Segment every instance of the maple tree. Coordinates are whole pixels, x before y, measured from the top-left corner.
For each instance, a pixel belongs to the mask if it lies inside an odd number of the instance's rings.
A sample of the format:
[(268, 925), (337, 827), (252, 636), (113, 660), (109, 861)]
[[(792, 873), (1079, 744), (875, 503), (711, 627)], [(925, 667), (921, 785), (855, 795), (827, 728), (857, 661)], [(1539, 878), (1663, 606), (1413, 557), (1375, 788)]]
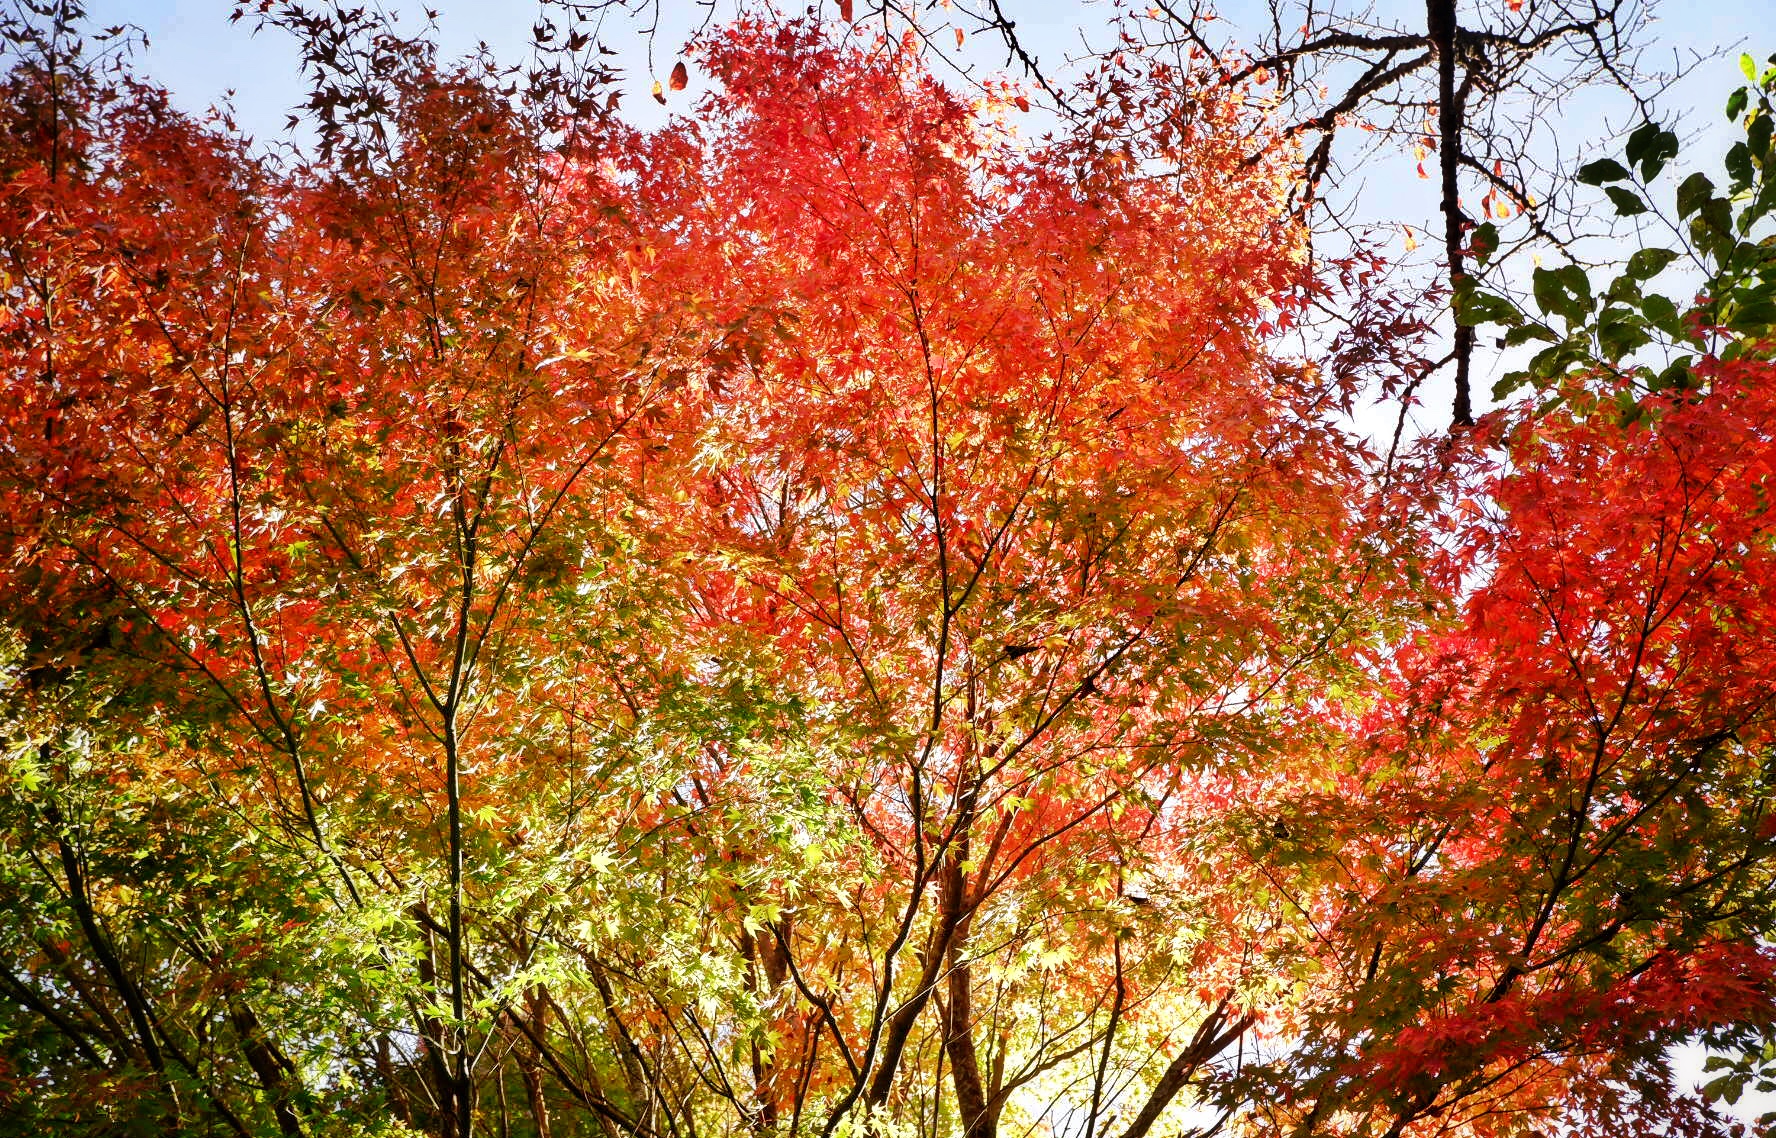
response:
[[(1733, 98), (1749, 129), (1724, 195), (1687, 181), (1677, 200), (1712, 283), (1686, 310), (1642, 288), (1676, 254), (1643, 253), (1597, 304), (1584, 274), (1547, 269), (1539, 318), (1470, 288), (1463, 312), (1551, 345), (1525, 376), (1540, 397), (1483, 418), (1469, 437), (1380, 459), (1340, 426), (1380, 345), (1317, 362), (1277, 346), (1340, 271), (1360, 285), (1375, 264), (1315, 264), (1290, 204), (1290, 155), (1249, 159), (1256, 122), (1236, 91), (1163, 70), (1109, 68), (1082, 79), (1080, 120), (1031, 140), (1010, 84), (963, 97), (927, 72), (916, 36), (771, 16), (712, 30), (689, 58), (715, 90), (662, 131), (625, 126), (577, 27), (528, 75), (479, 56), (454, 64), (361, 9), (254, 6), (302, 46), (316, 145), (293, 159), (258, 155), (222, 121), (183, 116), (53, 2), (9, 17), (0, 229), (8, 399), (0, 411), (6, 765), (0, 807), (0, 1110), (11, 1127), (66, 1133), (964, 1134), (1484, 1134), (1729, 1124), (1670, 1082), (1668, 1047), (1703, 1034), (1751, 1079), (1772, 1019), (1770, 753), (1769, 363), (1760, 226), (1771, 212), (1769, 75)], [(1687, 347), (1658, 371), (1627, 359), (1663, 334)], [(1651, 182), (1668, 147), (1643, 133), (1628, 157)]]

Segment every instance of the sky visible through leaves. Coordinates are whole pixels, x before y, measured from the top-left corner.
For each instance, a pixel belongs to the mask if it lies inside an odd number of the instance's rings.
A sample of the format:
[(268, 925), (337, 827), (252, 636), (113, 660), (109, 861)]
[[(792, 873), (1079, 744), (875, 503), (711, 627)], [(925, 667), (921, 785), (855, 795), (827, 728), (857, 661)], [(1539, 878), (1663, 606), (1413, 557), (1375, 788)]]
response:
[[(140, 29), (148, 41), (138, 57), (142, 71), (167, 87), (179, 105), (193, 112), (227, 101), (240, 128), (265, 145), (289, 139), (285, 117), (302, 94), (291, 44), (274, 32), (252, 33), (251, 20), (229, 23), (230, 0), (97, 0), (88, 7), (95, 27), (124, 22)], [(1666, 125), (1678, 125), (1685, 144), (1680, 166), (1714, 169), (1733, 137), (1720, 113), (1723, 94), (1737, 78), (1733, 60), (1744, 50), (1761, 58), (1774, 48), (1767, 33), (1776, 23), (1776, 0), (1660, 4), (1642, 57), (1647, 68), (1682, 73), (1655, 106)], [(1353, 221), (1380, 224), (1390, 231), (1389, 253), (1403, 260), (1431, 263), (1437, 250), (1434, 182), (1422, 180), (1405, 150), (1366, 158), (1359, 166), (1360, 184), (1340, 187), (1356, 204)], [(706, 89), (707, 78), (691, 73), (687, 87), (660, 108), (649, 95), (655, 81), (665, 83), (677, 58), (673, 49), (705, 19), (706, 4), (672, 0), (661, 5), (659, 33), (649, 38), (611, 20), (625, 118), (649, 127), (684, 109)], [(439, 0), (426, 4), (392, 0), (382, 5), (412, 31), (423, 26), (425, 8), (438, 12), (437, 36), (447, 58), (486, 43), (501, 60), (522, 60), (537, 7), (531, 0)], [(1064, 74), (1068, 61), (1107, 44), (1106, 23), (1116, 8), (1099, 0), (1016, 0), (1003, 6), (1040, 64)], [(1619, 93), (1593, 92), (1577, 96), (1557, 133), (1573, 153), (1609, 152), (1611, 139), (1635, 125)], [(1221, 30), (1236, 43), (1261, 32), (1268, 10), (1259, 0), (1229, 0), (1217, 6)], [(952, 55), (980, 75), (1019, 73), (997, 40), (977, 36)], [(1416, 426), (1421, 430), (1441, 430), (1449, 399), (1447, 378), (1440, 375), (1427, 384)], [(1376, 24), (1423, 22), (1422, 5), (1411, 0), (1378, 0), (1370, 10)], [(1489, 350), (1483, 341), (1476, 388), (1484, 410), (1493, 378), (1522, 360)], [(1393, 407), (1378, 405), (1359, 417), (1362, 429), (1383, 437), (1393, 428)], [(1601, 191), (1592, 191), (1600, 214), (1610, 212)], [(934, 9), (935, 18), (962, 17)]]

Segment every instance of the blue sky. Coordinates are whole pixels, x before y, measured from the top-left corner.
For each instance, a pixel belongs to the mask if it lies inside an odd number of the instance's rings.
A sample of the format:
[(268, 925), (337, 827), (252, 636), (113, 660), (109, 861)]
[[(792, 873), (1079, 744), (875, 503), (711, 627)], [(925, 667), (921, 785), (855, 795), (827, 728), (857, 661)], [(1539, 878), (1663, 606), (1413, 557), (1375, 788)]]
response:
[[(170, 88), (183, 105), (198, 111), (231, 91), (243, 126), (266, 138), (280, 134), (285, 110), (300, 95), (290, 43), (277, 33), (252, 34), (250, 18), (230, 25), (231, 0), (88, 0), (89, 13), (99, 25), (126, 21), (143, 29), (150, 42), (141, 59), (144, 70)], [(1654, 55), (1666, 56), (1740, 43), (1761, 57), (1776, 49), (1776, 0), (1663, 0), (1655, 30)], [(463, 51), (483, 39), (508, 57), (519, 58), (537, 8), (535, 0), (433, 0), (447, 52)], [(1088, 0), (1011, 0), (1005, 6), (1046, 59), (1056, 59), (1080, 43), (1079, 29), (1100, 32), (1112, 10), (1107, 4)], [(1674, 92), (1669, 111), (1705, 106), (1712, 116), (1733, 74), (1730, 64), (1706, 68)], [(689, 0), (663, 0), (668, 33), (661, 37), (660, 73), (671, 67), (672, 28), (684, 28), (701, 6)], [(630, 104), (643, 102), (652, 78), (646, 56), (632, 50), (620, 59), (632, 76)], [(1231, 0), (1223, 5), (1228, 28), (1252, 27), (1263, 6), (1251, 0)], [(1414, 0), (1384, 0), (1376, 6), (1383, 18), (1397, 11), (1410, 23), (1422, 22), (1422, 5)], [(392, 9), (417, 13), (420, 5), (389, 0)], [(1470, 0), (1464, 7), (1492, 6), (1497, 0)], [(1574, 123), (1577, 131), (1593, 124)]]

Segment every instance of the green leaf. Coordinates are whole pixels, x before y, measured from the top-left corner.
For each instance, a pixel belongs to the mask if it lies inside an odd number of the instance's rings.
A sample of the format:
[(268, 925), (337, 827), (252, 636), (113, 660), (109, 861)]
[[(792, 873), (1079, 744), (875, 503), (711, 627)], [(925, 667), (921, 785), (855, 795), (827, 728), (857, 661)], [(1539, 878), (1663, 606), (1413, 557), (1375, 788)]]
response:
[(1693, 357), (1686, 355), (1669, 365), (1659, 373), (1655, 381), (1655, 390), (1665, 390), (1670, 389), (1687, 390), (1694, 386), (1692, 369)]
[(1491, 323), (1514, 325), (1521, 323), (1523, 317), (1517, 306), (1508, 299), (1478, 290), (1468, 277), (1457, 289), (1453, 301), (1454, 313), (1459, 324), (1470, 326)]
[(1641, 310), (1647, 321), (1667, 334), (1674, 337), (1682, 336), (1682, 326), (1675, 303), (1663, 295), (1653, 294), (1644, 298), (1641, 304)]
[(1506, 398), (1529, 381), (1531, 375), (1526, 371), (1516, 371), (1505, 374), (1497, 381), (1492, 390), (1492, 397), (1496, 402)]
[(1620, 187), (1611, 186), (1604, 189), (1607, 195), (1615, 206), (1619, 216), (1632, 216), (1646, 212), (1648, 208), (1643, 200), (1633, 192)]
[(1532, 292), (1539, 310), (1545, 315), (1551, 315), (1557, 312), (1561, 297), (1558, 280), (1551, 269), (1537, 267), (1532, 276)]
[(1583, 304), (1585, 311), (1589, 312), (1591, 305), (1591, 288), (1589, 279), (1584, 270), (1578, 265), (1568, 265), (1554, 270), (1569, 293)]
[(1735, 192), (1742, 190), (1750, 186), (1755, 176), (1754, 168), (1749, 149), (1743, 141), (1734, 143), (1725, 156), (1724, 165), (1732, 180), (1732, 186)]
[(1709, 205), (1721, 207), (1718, 211), (1706, 208), (1690, 221), (1689, 232), (1691, 241), (1716, 262), (1724, 260), (1734, 244), (1730, 229), (1731, 219), (1724, 201), (1715, 198)]
[(1744, 88), (1738, 88), (1729, 95), (1726, 105), (1726, 115), (1729, 121), (1735, 121), (1744, 110), (1748, 102), (1748, 91)]
[(1627, 275), (1636, 280), (1648, 280), (1663, 271), (1678, 255), (1674, 250), (1658, 247), (1651, 247), (1638, 250), (1629, 258), (1626, 269)]
[(1701, 209), (1713, 195), (1713, 184), (1703, 173), (1697, 172), (1690, 175), (1680, 186), (1677, 193), (1677, 206), (1680, 218), (1685, 218)]
[(1698, 218), (1717, 234), (1727, 237), (1732, 236), (1732, 219), (1729, 205), (1723, 198), (1711, 197), (1701, 204)]
[(1650, 182), (1658, 175), (1668, 161), (1678, 153), (1678, 141), (1675, 134), (1649, 121), (1630, 134), (1625, 147), (1625, 154), (1630, 164), (1639, 166), (1642, 180)]
[(1504, 347), (1514, 347), (1533, 340), (1549, 342), (1557, 342), (1560, 338), (1556, 332), (1543, 324), (1535, 322), (1527, 322), (1509, 330), (1504, 337)]
[(1470, 239), (1470, 249), (1478, 265), (1484, 267), (1499, 248), (1499, 238), (1496, 226), (1490, 222), (1484, 222), (1475, 228)]
[(1563, 316), (1570, 325), (1580, 324), (1589, 315), (1593, 306), (1589, 281), (1582, 269), (1574, 264), (1555, 269), (1537, 268), (1532, 275), (1532, 289), (1537, 305), (1544, 314)]
[(1757, 62), (1750, 53), (1741, 53), (1739, 60), (1740, 69), (1749, 82), (1756, 82), (1758, 73)]
[(1640, 299), (1640, 285), (1634, 278), (1625, 273), (1616, 278), (1604, 292), (1603, 297), (1605, 301), (1637, 306)]
[(1753, 203), (1745, 209), (1745, 215), (1755, 220), (1761, 219), (1776, 210), (1776, 178), (1765, 179)]
[(1736, 306), (1727, 321), (1727, 327), (1737, 332), (1753, 332), (1776, 325), (1776, 304), (1769, 299), (1761, 297)]
[(1544, 378), (1553, 378), (1563, 373), (1570, 365), (1582, 361), (1585, 357), (1583, 346), (1576, 341), (1569, 338), (1538, 353), (1531, 360), (1529, 370), (1532, 375)]
[(1648, 121), (1631, 132), (1625, 143), (1624, 152), (1629, 164), (1637, 164), (1647, 155), (1654, 139), (1662, 128), (1656, 122)]
[(1606, 182), (1624, 180), (1630, 177), (1630, 171), (1614, 159), (1605, 158), (1588, 163), (1580, 168), (1577, 174), (1577, 180), (1588, 185), (1600, 185)]
[(1651, 341), (1641, 318), (1630, 309), (1611, 307), (1604, 310), (1599, 316), (1597, 328), (1598, 341), (1606, 358), (1613, 362), (1619, 361), (1635, 350)]
[[(1757, 276), (1762, 267), (1770, 260), (1772, 251), (1761, 245), (1748, 242), (1739, 242), (1732, 250), (1730, 254), (1725, 260), (1726, 267), (1733, 273), (1747, 277)], [(1741, 223), (1742, 228), (1744, 223), (1742, 218)]]
[(1747, 125), (1747, 144), (1753, 156), (1762, 161), (1768, 161), (1773, 128), (1771, 116), (1766, 113), (1758, 113), (1754, 111)]

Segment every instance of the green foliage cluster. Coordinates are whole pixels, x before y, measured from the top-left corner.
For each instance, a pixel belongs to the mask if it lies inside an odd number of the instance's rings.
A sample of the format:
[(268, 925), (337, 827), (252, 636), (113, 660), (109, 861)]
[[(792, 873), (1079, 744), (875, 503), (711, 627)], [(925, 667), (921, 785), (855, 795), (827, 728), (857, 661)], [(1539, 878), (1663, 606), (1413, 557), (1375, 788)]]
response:
[[(1744, 55), (1740, 65), (1750, 83), (1734, 90), (1725, 105), (1728, 119), (1743, 126), (1745, 137), (1733, 143), (1724, 160), (1725, 183), (1719, 187), (1705, 172), (1692, 172), (1676, 187), (1669, 213), (1648, 205), (1656, 183), (1680, 150), (1676, 134), (1654, 123), (1644, 124), (1628, 135), (1621, 161), (1607, 157), (1585, 165), (1577, 175), (1583, 184), (1602, 187), (1617, 214), (1627, 219), (1650, 213), (1664, 222), (1676, 239), (1672, 244), (1644, 244), (1611, 278), (1597, 279), (1582, 266), (1536, 267), (1532, 277), (1534, 312), (1525, 311), (1509, 298), (1467, 285), (1458, 292), (1458, 313), (1465, 322), (1503, 325), (1502, 347), (1544, 343), (1524, 368), (1506, 373), (1493, 390), (1502, 399), (1526, 386), (1549, 391), (1571, 372), (1605, 369), (1632, 384), (1618, 394), (1625, 409), (1648, 393), (1692, 390), (1698, 385), (1695, 362), (1706, 355), (1728, 363), (1749, 353), (1766, 354), (1776, 319), (1776, 238), (1768, 224), (1776, 208), (1776, 145), (1773, 141), (1771, 95), (1776, 89), (1776, 59), (1760, 73), (1751, 56)], [(1498, 247), (1497, 230), (1488, 223), (1475, 230), (1472, 243), (1480, 255)], [(1655, 281), (1674, 268), (1680, 287), (1695, 287), (1691, 297), (1654, 290)]]

